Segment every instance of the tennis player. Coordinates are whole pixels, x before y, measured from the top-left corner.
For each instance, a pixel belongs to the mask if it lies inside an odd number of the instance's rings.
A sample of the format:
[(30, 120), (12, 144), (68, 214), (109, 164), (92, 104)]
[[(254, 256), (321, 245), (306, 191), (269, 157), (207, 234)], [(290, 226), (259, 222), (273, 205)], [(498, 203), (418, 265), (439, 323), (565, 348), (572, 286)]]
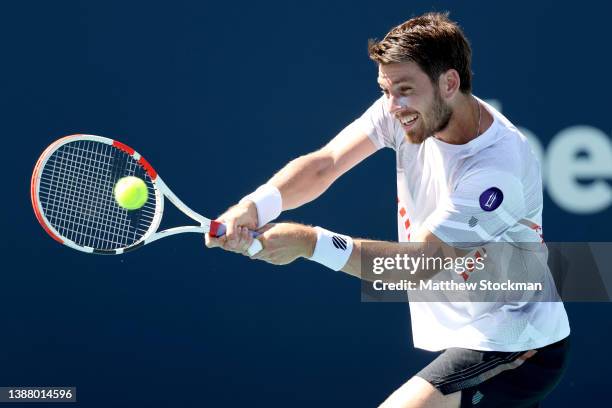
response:
[[(247, 229), (261, 228), (263, 249), (254, 258), (281, 265), (302, 257), (361, 278), (361, 256), (387, 256), (394, 253), (422, 255), (401, 242), (424, 243), (448, 252), (460, 241), (486, 245), (493, 242), (510, 243), (541, 242), (542, 209), (543, 203), (540, 167), (526, 139), (511, 122), (495, 109), (472, 94), (471, 48), (461, 29), (444, 14), (429, 13), (412, 19), (392, 29), (381, 41), (369, 41), (369, 57), (378, 64), (378, 81), (383, 95), (359, 118), (348, 126), (322, 149), (293, 160), (267, 182), (219, 217), (227, 226), (227, 235), (220, 239), (206, 237), (206, 246), (244, 253), (252, 241)], [(566, 365), (570, 327), (562, 302), (493, 303), (487, 308), (452, 302), (410, 302), (414, 346), (418, 348), (441, 352), (434, 360), (389, 396), (382, 407), (535, 407), (558, 383)], [(337, 178), (381, 148), (395, 149), (397, 162), (398, 228), (399, 242), (378, 242), (354, 238), (322, 228), (289, 223), (269, 223), (283, 212), (317, 199)], [(488, 262), (504, 262), (489, 256)], [(528, 268), (528, 261), (515, 268)]]

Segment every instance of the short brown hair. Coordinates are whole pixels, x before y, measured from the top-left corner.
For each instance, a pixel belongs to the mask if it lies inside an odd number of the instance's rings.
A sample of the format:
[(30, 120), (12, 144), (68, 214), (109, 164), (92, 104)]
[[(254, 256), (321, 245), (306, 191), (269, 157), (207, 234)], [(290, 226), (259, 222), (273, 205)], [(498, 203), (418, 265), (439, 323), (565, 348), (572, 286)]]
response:
[(368, 49), (370, 58), (381, 65), (410, 61), (415, 62), (430, 78), (433, 84), (437, 84), (440, 75), (450, 69), (454, 69), (459, 73), (460, 81), (460, 90), (464, 93), (470, 93), (472, 88), (471, 55), (471, 47), (461, 28), (448, 18), (448, 13), (435, 13), (431, 12), (411, 19), (393, 28), (381, 41), (369, 40)]

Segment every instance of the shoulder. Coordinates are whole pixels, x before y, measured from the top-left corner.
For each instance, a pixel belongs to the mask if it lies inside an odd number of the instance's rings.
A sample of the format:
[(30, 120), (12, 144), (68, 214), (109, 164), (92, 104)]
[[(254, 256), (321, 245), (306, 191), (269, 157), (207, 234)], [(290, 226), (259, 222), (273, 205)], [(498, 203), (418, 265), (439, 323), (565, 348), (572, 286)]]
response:
[(385, 97), (383, 96), (375, 101), (362, 115), (356, 122), (360, 129), (367, 134), (378, 148), (389, 147), (396, 149), (399, 141), (398, 136), (399, 125), (387, 109), (385, 103)]
[[(494, 118), (493, 126), (496, 126), (496, 131), (497, 135), (496, 142), (489, 147), (499, 152), (505, 152), (511, 154), (521, 154), (532, 151), (527, 138), (513, 122), (492, 106), (483, 101), (481, 101), (489, 112)], [(527, 159), (531, 159), (531, 157), (527, 157)]]
[(492, 174), (509, 174), (521, 180), (528, 173), (532, 172), (534, 168), (539, 168), (538, 160), (531, 147), (528, 140), (514, 124), (496, 111), (497, 115), (493, 124), (492, 134), (488, 143), (479, 150), (468, 157), (465, 162), (466, 168), (465, 175), (469, 175), (476, 172), (484, 172)]

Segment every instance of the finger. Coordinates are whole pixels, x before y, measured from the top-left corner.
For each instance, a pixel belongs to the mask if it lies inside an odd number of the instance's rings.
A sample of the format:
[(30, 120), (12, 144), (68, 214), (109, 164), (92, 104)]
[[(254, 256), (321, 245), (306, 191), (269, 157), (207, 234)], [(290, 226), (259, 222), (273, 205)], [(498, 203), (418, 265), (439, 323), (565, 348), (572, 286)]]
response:
[(228, 246), (231, 246), (234, 251), (236, 252), (243, 253), (242, 248), (243, 244), (242, 239), (242, 231), (243, 227), (238, 225), (235, 228), (235, 232), (233, 240), (231, 240), (228, 236)]
[(212, 248), (214, 244), (212, 242), (210, 237), (208, 233), (205, 233), (204, 236), (205, 246), (209, 248)]
[(240, 234), (240, 240), (242, 252), (245, 253), (248, 249), (250, 246), (252, 242), (252, 237), (251, 237), (249, 229), (246, 227), (241, 227)]
[(229, 240), (226, 239), (222, 246), (225, 250), (239, 254), (243, 254), (243, 252), (236, 244), (232, 245), (230, 245)]
[(217, 237), (209, 236), (211, 235), (207, 233), (203, 235), (205, 240), (205, 245), (210, 248), (219, 247), (223, 247), (226, 239), (225, 237), (215, 238)]
[(228, 243), (229, 248), (235, 248), (237, 242), (239, 237), (237, 235), (237, 230), (236, 219), (232, 217), (226, 221), (226, 235)]
[(239, 238), (240, 236), (239, 242), (237, 246), (237, 248), (242, 254), (246, 255), (248, 254), (248, 250), (251, 245), (253, 240), (250, 233), (249, 229), (246, 227), (239, 227)]

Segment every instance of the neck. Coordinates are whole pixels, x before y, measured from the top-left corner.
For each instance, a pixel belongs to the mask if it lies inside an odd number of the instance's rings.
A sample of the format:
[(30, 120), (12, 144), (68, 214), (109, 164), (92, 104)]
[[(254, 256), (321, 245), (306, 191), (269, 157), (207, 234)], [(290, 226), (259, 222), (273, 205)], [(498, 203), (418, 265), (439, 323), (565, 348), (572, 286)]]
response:
[(485, 121), (486, 110), (480, 106), (475, 97), (471, 94), (459, 94), (453, 105), (453, 114), (447, 126), (443, 131), (436, 133), (435, 137), (440, 140), (447, 143), (460, 145), (465, 144), (478, 137), (481, 133), (481, 129), (486, 129), (483, 125)]

